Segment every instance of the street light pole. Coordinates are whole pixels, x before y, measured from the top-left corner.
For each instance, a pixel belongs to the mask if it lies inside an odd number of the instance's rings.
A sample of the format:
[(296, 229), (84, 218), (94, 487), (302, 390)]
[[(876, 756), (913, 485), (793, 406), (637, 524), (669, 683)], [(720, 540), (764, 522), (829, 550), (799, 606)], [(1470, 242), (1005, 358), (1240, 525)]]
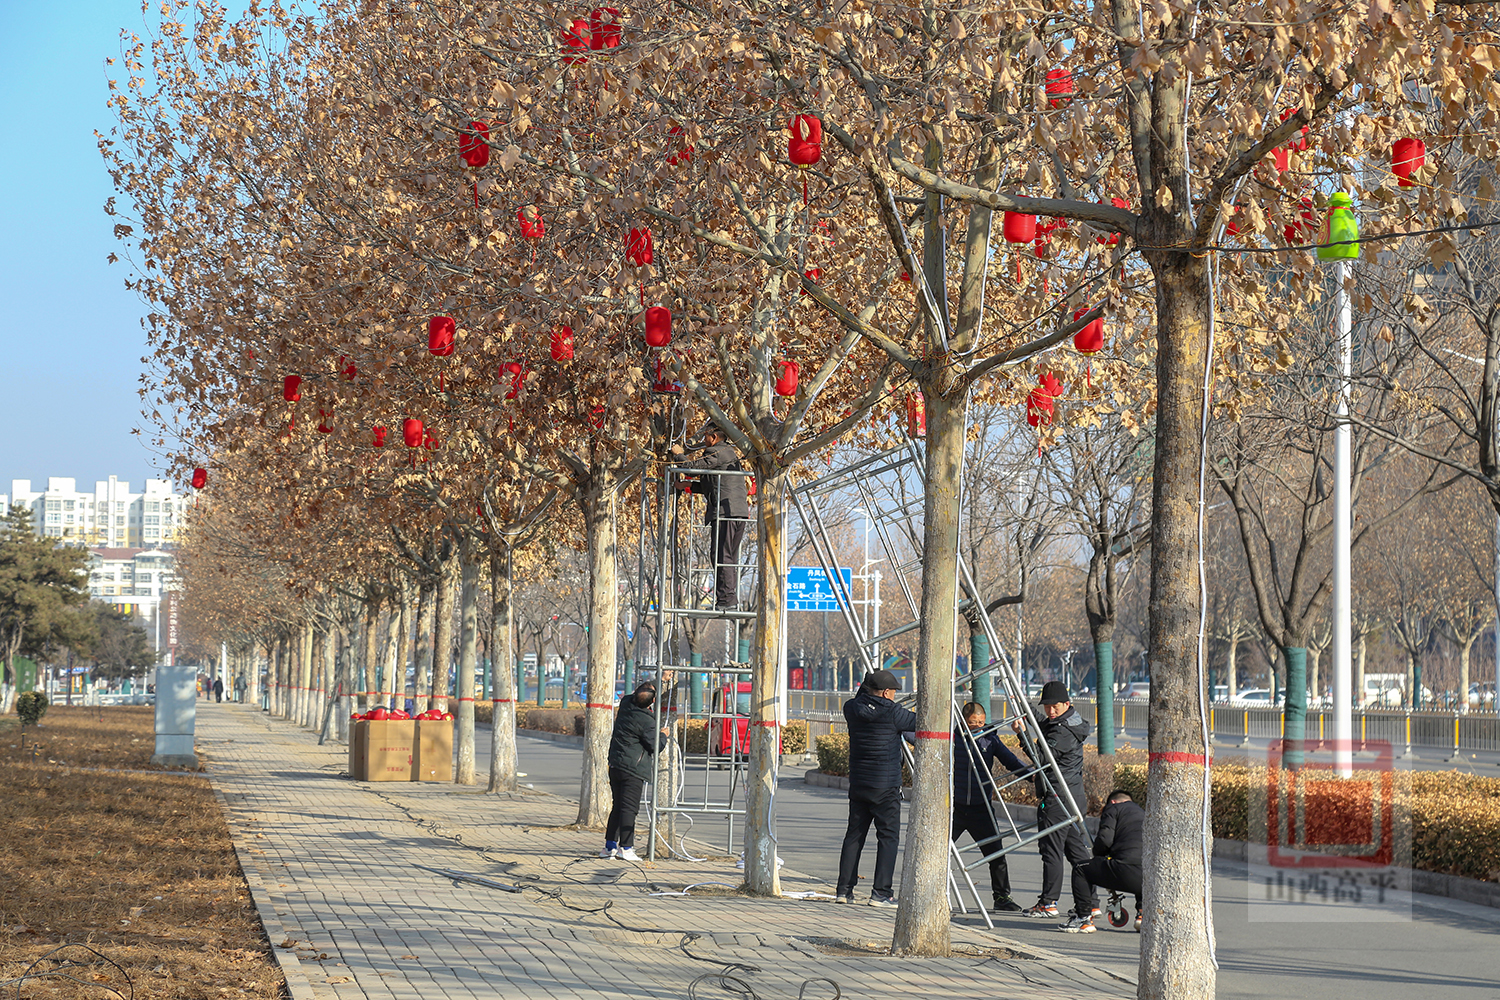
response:
[(1352, 777), (1352, 560), (1351, 547), (1352, 525), (1352, 428), (1350, 422), (1350, 386), (1352, 375), (1352, 303), (1346, 284), (1351, 274), (1350, 261), (1341, 258), (1336, 265), (1335, 305), (1340, 368), (1335, 433), (1335, 493), (1333, 533), (1334, 593), (1332, 649), (1333, 655), (1334, 770), (1342, 777)]

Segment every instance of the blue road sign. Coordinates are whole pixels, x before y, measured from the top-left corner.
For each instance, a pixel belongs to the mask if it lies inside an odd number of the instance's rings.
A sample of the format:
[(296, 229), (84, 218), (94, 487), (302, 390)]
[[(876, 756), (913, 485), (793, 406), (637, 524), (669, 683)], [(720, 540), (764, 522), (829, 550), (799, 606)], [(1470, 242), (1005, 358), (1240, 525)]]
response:
[[(840, 607), (826, 572), (821, 567), (790, 567), (787, 572), (786, 587), (787, 609), (791, 611), (837, 611)], [(842, 580), (844, 595), (851, 593), (852, 569), (848, 567), (839, 567), (838, 572)]]

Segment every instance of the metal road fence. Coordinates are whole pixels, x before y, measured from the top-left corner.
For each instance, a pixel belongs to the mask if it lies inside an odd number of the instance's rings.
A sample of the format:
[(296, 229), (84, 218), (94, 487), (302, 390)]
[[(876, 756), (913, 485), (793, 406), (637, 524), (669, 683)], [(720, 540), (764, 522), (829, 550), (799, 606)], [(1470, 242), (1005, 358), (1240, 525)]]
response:
[[(1493, 712), (1460, 713), (1390, 709), (1366, 709), (1353, 712), (1353, 734), (1357, 746), (1367, 741), (1382, 741), (1396, 747), (1440, 748), (1454, 756), (1474, 751), (1500, 751), (1500, 717)], [(1226, 742), (1283, 737), (1283, 717), (1281, 708), (1263, 707), (1249, 708), (1221, 702), (1210, 707), (1210, 731), (1215, 739)], [(853, 695), (846, 691), (788, 690), (788, 716), (809, 720), (809, 738), (843, 729), (842, 704)], [(1117, 730), (1144, 732), (1148, 729), (1148, 704), (1146, 700), (1117, 700), (1113, 720)], [(1332, 709), (1309, 709), (1305, 730), (1312, 749), (1332, 739), (1334, 721)], [(1075, 703), (1086, 718), (1093, 718), (1095, 707), (1090, 699), (1078, 699)]]

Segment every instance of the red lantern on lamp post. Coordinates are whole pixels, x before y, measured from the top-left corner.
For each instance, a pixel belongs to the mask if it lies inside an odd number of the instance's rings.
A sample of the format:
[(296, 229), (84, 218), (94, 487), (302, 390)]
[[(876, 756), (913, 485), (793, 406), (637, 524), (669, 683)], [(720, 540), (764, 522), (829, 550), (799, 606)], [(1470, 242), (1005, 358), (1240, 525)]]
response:
[(645, 341), (649, 347), (660, 348), (668, 346), (672, 339), (672, 318), (670, 310), (664, 307), (656, 306), (646, 310), (644, 318), (645, 335)]
[(653, 239), (651, 230), (647, 227), (641, 228), (631, 228), (626, 238), (625, 252), (628, 260), (637, 267), (644, 267), (650, 265), (653, 260)]
[(572, 328), (566, 325), (557, 325), (552, 328), (550, 339), (550, 351), (553, 361), (562, 362), (573, 360), (574, 355), (574, 334)]
[(1418, 138), (1404, 137), (1394, 142), (1392, 154), (1392, 171), (1398, 178), (1398, 186), (1405, 188), (1415, 186), (1410, 176), (1425, 165), (1425, 143)]
[(780, 361), (781, 373), (775, 382), (775, 391), (779, 396), (788, 397), (795, 396), (797, 392), (800, 369), (797, 362), (790, 360)]
[(207, 485), (208, 479), (208, 474), (206, 469), (200, 467), (193, 470), (191, 481), (192, 488), (196, 490), (201, 490)]
[(301, 401), (300, 386), (302, 379), (299, 375), (289, 375), (284, 378), (283, 387), (283, 397), (285, 401), (292, 402), (297, 402)]

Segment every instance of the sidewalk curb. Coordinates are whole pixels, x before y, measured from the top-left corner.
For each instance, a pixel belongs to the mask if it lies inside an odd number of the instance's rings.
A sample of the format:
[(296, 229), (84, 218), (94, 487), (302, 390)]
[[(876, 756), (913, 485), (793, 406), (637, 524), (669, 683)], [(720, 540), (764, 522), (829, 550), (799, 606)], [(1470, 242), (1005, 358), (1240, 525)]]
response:
[(250, 892), (255, 909), (268, 941), (273, 959), (282, 972), (292, 1000), (322, 1000), (322, 995), (316, 991), (296, 955), (295, 949), (281, 948), (280, 943), (290, 938), (276, 911), (273, 898), (262, 877), (242, 848), (241, 841), (243, 834), (234, 821), (229, 803), (209, 772), (210, 785), (231, 833), (231, 840), (240, 868)]
[[(1500, 883), (1491, 883), (1465, 877), (1414, 869), (1406, 869), (1410, 876), (1412, 892), (1442, 898), (1446, 898), (1500, 910)], [(1212, 856), (1226, 860), (1249, 863), (1252, 844), (1243, 841), (1214, 837)], [(808, 771), (805, 777), (805, 782), (811, 786), (848, 789), (848, 777), (826, 774), (820, 771)], [(1030, 825), (1035, 823), (1035, 806), (1007, 802), (1008, 808), (1017, 825)], [(1085, 817), (1091, 834), (1097, 833), (1097, 817)]]

